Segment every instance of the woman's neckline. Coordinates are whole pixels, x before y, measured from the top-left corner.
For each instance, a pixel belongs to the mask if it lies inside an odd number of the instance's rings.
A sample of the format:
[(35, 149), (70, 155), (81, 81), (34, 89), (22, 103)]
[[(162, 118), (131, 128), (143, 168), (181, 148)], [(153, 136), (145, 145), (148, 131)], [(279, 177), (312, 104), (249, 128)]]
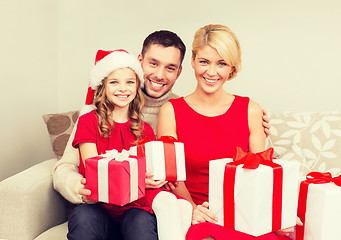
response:
[(231, 103), (226, 110), (221, 113), (213, 115), (206, 115), (202, 113), (201, 113), (196, 110), (186, 101), (185, 97), (182, 97), (183, 100), (190, 109), (197, 114), (204, 117), (209, 118), (214, 118), (226, 115), (230, 111), (234, 104), (237, 98), (235, 95), (231, 95), (234, 97)]

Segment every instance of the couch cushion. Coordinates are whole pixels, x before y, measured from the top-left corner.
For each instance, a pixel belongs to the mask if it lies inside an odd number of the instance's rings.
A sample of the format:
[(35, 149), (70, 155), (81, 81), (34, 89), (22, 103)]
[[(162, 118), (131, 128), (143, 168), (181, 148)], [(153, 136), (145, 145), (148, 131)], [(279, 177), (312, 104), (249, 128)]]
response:
[(268, 146), (274, 147), (275, 151), (275, 156), (282, 159), (293, 160), (297, 160), (301, 162), (300, 174), (305, 175), (311, 171), (319, 171), (323, 172), (328, 171), (335, 175), (341, 173), (341, 112), (335, 112), (308, 113), (300, 112), (285, 112), (283, 113), (269, 113), (271, 128), (271, 133), (268, 139)]
[(65, 223), (58, 225), (46, 231), (38, 236), (35, 240), (67, 240), (68, 226), (66, 221)]
[(79, 115), (79, 111), (72, 111), (70, 112), (61, 113), (53, 114), (49, 114), (43, 115), (44, 122), (46, 123), (48, 132), (49, 132), (51, 142), (53, 151), (59, 160), (62, 156), (71, 133), (77, 120)]

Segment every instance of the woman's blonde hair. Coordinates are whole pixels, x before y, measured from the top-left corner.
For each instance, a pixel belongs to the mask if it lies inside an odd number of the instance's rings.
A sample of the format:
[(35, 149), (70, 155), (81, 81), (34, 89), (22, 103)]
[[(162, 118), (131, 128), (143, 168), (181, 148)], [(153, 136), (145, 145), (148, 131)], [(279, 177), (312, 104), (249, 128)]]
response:
[(218, 54), (224, 59), (224, 61), (234, 68), (228, 79), (234, 78), (241, 69), (241, 53), (240, 44), (238, 39), (234, 33), (227, 27), (223, 25), (214, 25), (210, 24), (199, 29), (195, 34), (194, 39), (192, 45), (192, 56), (193, 60), (194, 60), (199, 49), (203, 47), (208, 45), (217, 50)]
[[(96, 107), (96, 115), (98, 116), (99, 122), (98, 126), (101, 136), (108, 138), (110, 135), (110, 133), (114, 126), (112, 121), (109, 121), (115, 106), (107, 98), (105, 89), (107, 81), (106, 77), (102, 82), (102, 84), (98, 88), (95, 93), (94, 99), (94, 103)], [(132, 132), (136, 139), (137, 140), (131, 144), (136, 144), (142, 137), (143, 128), (142, 113), (141, 113), (144, 103), (144, 98), (140, 86), (141, 86), (141, 82), (138, 76), (136, 75), (137, 84), (136, 85), (137, 89), (135, 98), (133, 100), (129, 105), (128, 113), (128, 117), (131, 119), (130, 128)]]

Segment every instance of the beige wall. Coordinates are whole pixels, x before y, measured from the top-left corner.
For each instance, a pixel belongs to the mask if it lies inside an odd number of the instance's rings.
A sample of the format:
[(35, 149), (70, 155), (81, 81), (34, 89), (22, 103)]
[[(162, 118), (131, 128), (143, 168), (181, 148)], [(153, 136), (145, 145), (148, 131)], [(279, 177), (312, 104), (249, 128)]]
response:
[(212, 1), (196, 0), (176, 0), (172, 1), (154, 0), (137, 1), (87, 0), (66, 0), (52, 1), (34, 0), (29, 2), (22, 0), (13, 0), (0, 7), (2, 28), (1, 47), (1, 80), (6, 88), (1, 95), (1, 104), (4, 115), (1, 119), (2, 136), (1, 140), (0, 180), (31, 165), (53, 156), (48, 137), (41, 115), (45, 113), (61, 112), (78, 109), (82, 106), (85, 98), (89, 70), (93, 64), (96, 49), (126, 48), (135, 55), (139, 53), (144, 38), (154, 30), (167, 29), (176, 32), (184, 41), (188, 49), (184, 62), (184, 70), (173, 90), (180, 95), (187, 95), (194, 89), (196, 84), (190, 64), (190, 55), (191, 43), (195, 30), (208, 23), (220, 23), (229, 26), (239, 37), (242, 46), (243, 58), (243, 67), (239, 77), (226, 84), (226, 90), (237, 94), (249, 96), (270, 111), (317, 111), (340, 110), (340, 98), (338, 94), (341, 79), (339, 69), (341, 54), (341, 3), (336, 0), (317, 1), (313, 0), (296, 1), (246, 0), (239, 1), (219, 0)]
[(0, 96), (1, 111), (0, 138), (0, 180), (52, 156), (49, 140), (42, 118), (42, 114), (58, 111), (57, 47), (57, 5), (55, 1), (35, 0), (29, 1), (0, 1), (0, 22), (1, 26), (0, 47), (0, 76), (2, 88)]

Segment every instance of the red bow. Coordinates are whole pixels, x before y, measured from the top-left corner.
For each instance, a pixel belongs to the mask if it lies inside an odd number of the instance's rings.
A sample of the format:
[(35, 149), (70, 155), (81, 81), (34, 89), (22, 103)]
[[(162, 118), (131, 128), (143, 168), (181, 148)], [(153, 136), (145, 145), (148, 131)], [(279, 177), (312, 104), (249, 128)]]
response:
[(323, 173), (319, 172), (311, 172), (306, 175), (306, 178), (308, 180), (304, 180), (309, 183), (320, 184), (334, 182), (336, 185), (341, 187), (341, 175), (333, 178), (331, 173), (327, 172)]
[(171, 136), (161, 136), (161, 137), (157, 139), (157, 141), (161, 141), (165, 143), (171, 143), (178, 142), (178, 141), (175, 137)]
[(273, 158), (274, 149), (270, 148), (262, 152), (256, 153), (247, 152), (242, 149), (243, 148), (237, 147), (236, 146), (236, 151), (232, 161), (236, 162), (238, 161), (239, 165), (240, 164), (244, 163), (243, 168), (251, 169), (255, 169), (258, 168), (259, 164), (263, 161), (267, 160), (272, 162)]
[[(314, 184), (322, 184), (327, 183), (334, 182), (336, 185), (341, 187), (341, 175), (333, 178), (331, 173), (327, 172), (326, 173), (316, 172), (311, 172), (306, 175), (306, 180), (301, 182), (300, 187), (299, 199), (298, 204), (298, 209), (297, 214), (303, 223), (305, 222), (306, 205), (307, 203), (308, 188), (309, 184), (313, 183)], [(302, 225), (304, 226), (296, 226), (296, 240), (303, 240), (304, 238), (304, 227), (306, 226)]]
[(142, 145), (148, 142), (152, 141), (152, 139), (148, 138), (144, 138), (140, 140), (139, 140), (137, 144), (140, 145)]

